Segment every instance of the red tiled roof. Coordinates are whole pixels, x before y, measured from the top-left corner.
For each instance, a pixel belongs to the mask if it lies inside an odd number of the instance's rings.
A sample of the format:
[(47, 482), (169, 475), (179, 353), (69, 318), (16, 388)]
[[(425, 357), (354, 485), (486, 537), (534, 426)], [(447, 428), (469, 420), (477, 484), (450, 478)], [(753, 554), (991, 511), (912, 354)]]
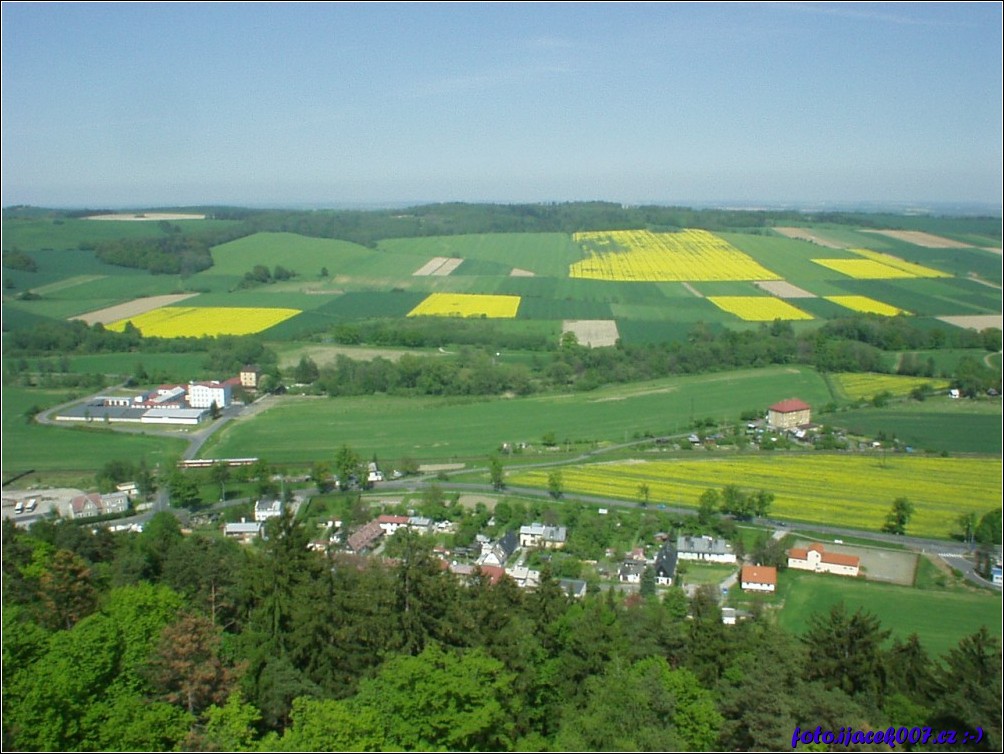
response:
[(755, 583), (776, 585), (777, 575), (777, 571), (775, 567), (769, 566), (743, 566), (741, 573), (741, 583)]
[(407, 516), (401, 516), (385, 514), (380, 516), (377, 520), (380, 523), (390, 523), (403, 525), (408, 523), (409, 519)]
[(795, 398), (783, 400), (769, 407), (769, 410), (779, 413), (790, 413), (798, 411), (811, 410), (811, 408), (807, 403)]

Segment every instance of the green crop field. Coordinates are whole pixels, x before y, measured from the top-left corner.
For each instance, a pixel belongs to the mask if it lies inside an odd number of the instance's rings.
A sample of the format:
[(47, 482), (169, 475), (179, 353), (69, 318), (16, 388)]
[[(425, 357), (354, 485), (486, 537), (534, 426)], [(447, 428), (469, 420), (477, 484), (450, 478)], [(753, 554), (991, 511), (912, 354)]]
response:
[(1001, 637), (1001, 595), (988, 592), (941, 591), (880, 584), (821, 574), (798, 573), (788, 570), (779, 574), (778, 593), (784, 605), (778, 616), (780, 626), (799, 634), (806, 630), (813, 614), (825, 614), (836, 604), (843, 602), (849, 614), (861, 609), (876, 616), (884, 629), (892, 630), (892, 638), (904, 640), (916, 632), (931, 657), (941, 657), (956, 646), (960, 640), (986, 626), (993, 635)]
[(894, 437), (918, 450), (941, 452), (981, 453), (1000, 454), (1002, 450), (1002, 413), (1000, 400), (981, 402), (954, 400), (943, 396), (920, 402), (911, 402), (883, 408), (843, 411), (828, 417), (828, 421), (837, 426), (843, 427), (853, 434), (870, 437), (883, 433), (888, 437)]
[(327, 458), (344, 442), (368, 456), (373, 453), (396, 460), (409, 455), (419, 459), (482, 459), (506, 442), (539, 444), (543, 433), (554, 432), (558, 441), (621, 442), (647, 432), (657, 435), (686, 430), (693, 417), (735, 420), (740, 413), (794, 394), (816, 404), (830, 399), (824, 380), (814, 370), (790, 367), (677, 378), (605, 388), (583, 393), (472, 401), (403, 397), (315, 399), (286, 398), (254, 421), (231, 424), (201, 452), (204, 457), (255, 455), (277, 462), (307, 462)]
[[(835, 454), (806, 451), (793, 453), (701, 454), (700, 458), (583, 464), (563, 468), (564, 489), (571, 493), (601, 495), (636, 501), (639, 485), (649, 486), (652, 499), (671, 504), (697, 507), (700, 496), (706, 489), (733, 485), (752, 491), (763, 489), (776, 495), (769, 514), (780, 519), (814, 524), (835, 524), (874, 531), (880, 530), (895, 498), (907, 497), (917, 508), (906, 530), (915, 536), (947, 537), (954, 528), (959, 511), (974, 510), (981, 515), (1001, 505), (1001, 458), (932, 458), (902, 454), (889, 457), (879, 454)], [(514, 473), (511, 484), (547, 488), (548, 470)]]
[(24, 414), (32, 405), (44, 408), (62, 403), (71, 397), (69, 393), (4, 387), (3, 392), (3, 435), (2, 464), (6, 477), (34, 468), (43, 480), (48, 472), (79, 472), (91, 477), (106, 461), (122, 459), (144, 460), (152, 467), (182, 453), (185, 444), (181, 439), (158, 437), (137, 433), (127, 433), (101, 428), (101, 421), (95, 421), (93, 428), (52, 427), (28, 422)]

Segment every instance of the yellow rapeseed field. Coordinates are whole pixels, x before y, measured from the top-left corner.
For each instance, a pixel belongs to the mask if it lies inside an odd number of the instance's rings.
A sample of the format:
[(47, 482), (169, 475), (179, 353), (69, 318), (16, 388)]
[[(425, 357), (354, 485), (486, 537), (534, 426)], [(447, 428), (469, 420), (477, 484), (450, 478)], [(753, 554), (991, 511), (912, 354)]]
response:
[(855, 295), (842, 295), (838, 296), (824, 296), (825, 299), (844, 307), (858, 312), (871, 313), (888, 316), (894, 316), (902, 313), (906, 314), (910, 313), (895, 307), (865, 296)]
[(300, 313), (298, 309), (282, 308), (193, 307), (169, 307), (157, 309), (109, 324), (107, 328), (114, 331), (123, 331), (127, 322), (131, 322), (145, 337), (192, 337), (253, 334), (267, 329)]
[(854, 248), (848, 250), (865, 258), (908, 273), (916, 277), (926, 278), (933, 277), (951, 277), (950, 274), (916, 264), (908, 262), (897, 257), (862, 248)]
[(708, 300), (721, 309), (747, 321), (772, 321), (776, 319), (787, 320), (809, 320), (814, 319), (811, 315), (799, 309), (786, 301), (777, 298), (765, 296), (709, 296)]
[(587, 250), (588, 258), (570, 265), (569, 277), (613, 281), (734, 281), (779, 280), (780, 276), (766, 269), (746, 254), (722, 239), (706, 231), (690, 229), (671, 233), (654, 233), (644, 230), (573, 233), (573, 239)]
[(861, 248), (848, 249), (864, 259), (842, 259), (836, 258), (811, 260), (816, 263), (856, 279), (890, 279), (951, 277), (950, 274), (902, 260), (897, 257)]
[[(769, 514), (772, 518), (880, 530), (895, 498), (907, 497), (916, 508), (907, 528), (908, 535), (946, 537), (953, 531), (960, 512), (973, 511), (981, 515), (1000, 506), (1002, 465), (1000, 458), (938, 458), (898, 454), (889, 456), (800, 453), (740, 456), (701, 460), (670, 460), (586, 465), (562, 467), (563, 487), (567, 493), (597, 494), (636, 502), (640, 485), (648, 485), (651, 502), (697, 507), (700, 495), (707, 489), (735, 485), (747, 491), (766, 490), (776, 495)], [(512, 485), (548, 487), (548, 469), (513, 474), (507, 478)]]
[(818, 258), (811, 261), (854, 279), (895, 279), (916, 278), (914, 274), (871, 259), (854, 259), (832, 258), (826, 259)]
[(441, 292), (431, 294), (407, 314), (408, 317), (425, 316), (515, 318), (522, 297), (515, 295), (493, 295), (450, 293)]

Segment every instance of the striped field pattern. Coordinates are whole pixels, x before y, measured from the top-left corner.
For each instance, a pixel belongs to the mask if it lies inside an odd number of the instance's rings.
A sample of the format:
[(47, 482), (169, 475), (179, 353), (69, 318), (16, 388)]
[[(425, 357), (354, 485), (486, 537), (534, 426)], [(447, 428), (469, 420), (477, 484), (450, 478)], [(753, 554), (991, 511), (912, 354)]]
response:
[(679, 282), (684, 281), (748, 281), (781, 279), (778, 275), (768, 270), (746, 254), (723, 239), (706, 231), (690, 229), (672, 233), (653, 233), (645, 230), (574, 233), (573, 240), (583, 246), (589, 257), (570, 265), (569, 277), (613, 281)]

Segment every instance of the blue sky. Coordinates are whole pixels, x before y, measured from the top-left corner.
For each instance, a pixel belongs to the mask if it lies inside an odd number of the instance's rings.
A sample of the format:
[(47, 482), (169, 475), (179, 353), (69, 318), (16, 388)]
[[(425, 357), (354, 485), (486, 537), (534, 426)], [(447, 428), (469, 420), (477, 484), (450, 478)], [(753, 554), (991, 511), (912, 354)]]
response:
[(537, 202), (599, 199), (632, 203), (1002, 202), (1002, 7), (1000, 3), (656, 3), (461, 4), (191, 3), (4, 3), (2, 7), (2, 185), (2, 204), (99, 207), (216, 204), (370, 204), (437, 201)]

